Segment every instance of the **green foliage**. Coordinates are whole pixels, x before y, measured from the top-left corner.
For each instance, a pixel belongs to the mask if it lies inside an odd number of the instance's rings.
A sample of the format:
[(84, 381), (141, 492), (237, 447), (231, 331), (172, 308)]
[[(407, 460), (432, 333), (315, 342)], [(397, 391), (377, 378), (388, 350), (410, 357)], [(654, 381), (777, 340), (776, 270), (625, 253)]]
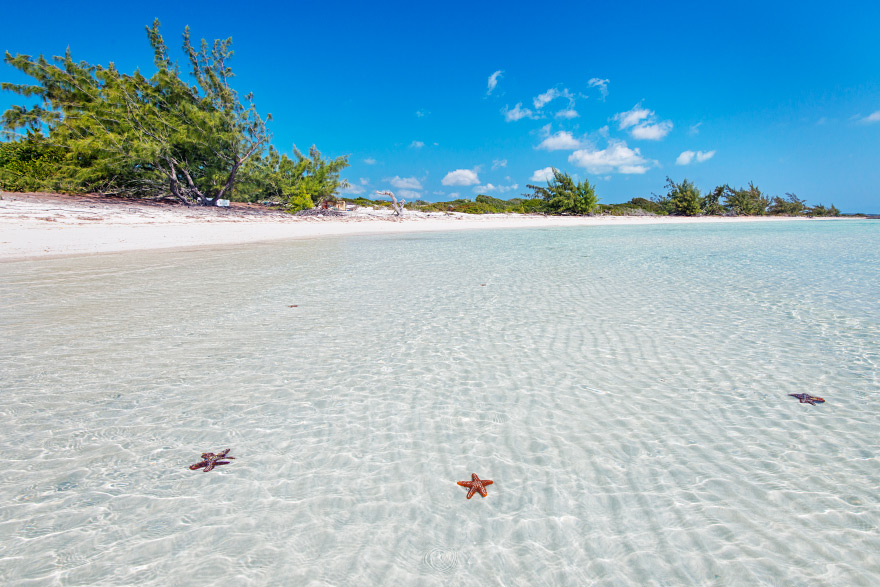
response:
[(832, 204), (830, 208), (827, 208), (821, 203), (811, 208), (808, 208), (807, 211), (808, 215), (814, 217), (836, 217), (841, 215), (840, 211)]
[(776, 215), (801, 216), (808, 210), (804, 200), (799, 199), (795, 194), (787, 193), (785, 199), (778, 196), (773, 197), (767, 210), (769, 214)]
[(675, 215), (690, 216), (695, 216), (701, 213), (701, 193), (692, 183), (685, 179), (678, 185), (672, 179), (667, 176), (667, 181), (666, 186), (668, 190), (665, 200), (667, 201), (670, 208), (670, 213)]
[(232, 56), (231, 39), (215, 41), (210, 49), (204, 39), (198, 51), (191, 45), (188, 27), (184, 34), (184, 50), (188, 56), (196, 86), (181, 81), (177, 67), (170, 60), (156, 20), (147, 30), (157, 71), (149, 80), (138, 71), (130, 75), (119, 72), (111, 62), (107, 67), (74, 62), (69, 53), (50, 62), (43, 58), (6, 54), (6, 62), (36, 80), (37, 86), (3, 84), (3, 88), (25, 96), (38, 96), (43, 104), (28, 110), (15, 106), (3, 115), (4, 126), (9, 132), (48, 125), (50, 139), (69, 150), (61, 170), (75, 189), (111, 191), (132, 195), (155, 195), (164, 191), (185, 202), (213, 203), (217, 199), (231, 195), (239, 168), (270, 139), (263, 119), (258, 115), (249, 95), (243, 104), (228, 83), (233, 75), (227, 63)]
[(348, 183), (339, 177), (341, 171), (349, 165), (347, 156), (342, 156), (331, 160), (325, 159), (313, 144), (307, 157), (294, 146), (294, 159), (279, 153), (271, 146), (266, 156), (256, 156), (243, 172), (247, 191), (246, 197), (251, 201), (268, 201), (286, 208), (290, 207), (292, 200), (296, 199), (298, 207), (306, 204), (303, 193), (313, 202), (307, 207), (312, 207), (325, 200), (332, 200), (339, 189), (348, 187)]
[(299, 184), (290, 191), (292, 192), (288, 194), (284, 204), (286, 210), (292, 213), (313, 208), (315, 204), (313, 198), (308, 192), (304, 184)]
[(719, 215), (723, 214), (725, 210), (723, 205), (721, 204), (721, 200), (729, 188), (726, 184), (721, 186), (717, 186), (713, 191), (708, 193), (701, 199), (700, 206), (703, 214), (710, 215)]
[(768, 197), (764, 195), (754, 183), (750, 182), (748, 188), (733, 189), (727, 186), (725, 196), (726, 199), (724, 207), (728, 211), (738, 215), (765, 215), (770, 202)]
[(553, 168), (553, 177), (548, 182), (547, 187), (531, 185), (525, 186), (533, 191), (532, 198), (540, 198), (544, 200), (547, 212), (557, 214), (569, 214), (584, 215), (593, 212), (599, 202), (593, 187), (587, 180), (575, 183), (571, 176), (566, 173)]
[(41, 134), (28, 131), (25, 139), (18, 141), (0, 143), (0, 190), (11, 191), (36, 191), (53, 189), (53, 181), (57, 168), (65, 157), (65, 149), (49, 144)]
[[(2, 84), (2, 89), (39, 99), (39, 104), (30, 108), (12, 106), (1, 119), (8, 138), (23, 129), (48, 132), (48, 141), (63, 150), (51, 152), (54, 171), (52, 188), (63, 191), (99, 191), (133, 196), (174, 197), (186, 203), (214, 204), (219, 199), (274, 200), (286, 207), (304, 205), (303, 192), (316, 203), (330, 197), (347, 183), (339, 179), (339, 172), (348, 165), (346, 157), (325, 160), (314, 146), (307, 157), (294, 148), (294, 159), (266, 148), (271, 137), (265, 124), (272, 118), (259, 116), (250, 94), (241, 99), (231, 85), (231, 39), (200, 42), (198, 48), (191, 43), (189, 27), (183, 33), (183, 50), (189, 62), (191, 84), (183, 80), (176, 64), (170, 58), (157, 21), (145, 29), (153, 52), (156, 73), (148, 79), (136, 70), (132, 75), (120, 73), (112, 63), (106, 66), (74, 62), (70, 54), (50, 60), (6, 53), (5, 62), (30, 77), (33, 84)], [(27, 180), (17, 179), (11, 186), (44, 185), (48, 179), (31, 156), (32, 166), (11, 168), (6, 154), (2, 184), (7, 185), (9, 174), (22, 173)]]

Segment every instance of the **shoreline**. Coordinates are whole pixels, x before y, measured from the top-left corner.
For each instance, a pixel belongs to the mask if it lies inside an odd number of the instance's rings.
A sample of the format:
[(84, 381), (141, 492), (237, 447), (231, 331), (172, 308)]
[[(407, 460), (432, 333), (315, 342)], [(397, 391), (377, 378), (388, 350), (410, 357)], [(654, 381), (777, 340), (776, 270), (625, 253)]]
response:
[(188, 249), (200, 249), (280, 241), (345, 236), (499, 229), (667, 224), (795, 221), (807, 219), (787, 217), (679, 217), (657, 216), (602, 216), (580, 217), (507, 214), (475, 215), (456, 213), (407, 212), (402, 220), (395, 219), (389, 209), (358, 208), (339, 217), (298, 217), (256, 205), (235, 203), (229, 208), (186, 207), (178, 204), (88, 196), (0, 192), (0, 262), (8, 262), (136, 251)]

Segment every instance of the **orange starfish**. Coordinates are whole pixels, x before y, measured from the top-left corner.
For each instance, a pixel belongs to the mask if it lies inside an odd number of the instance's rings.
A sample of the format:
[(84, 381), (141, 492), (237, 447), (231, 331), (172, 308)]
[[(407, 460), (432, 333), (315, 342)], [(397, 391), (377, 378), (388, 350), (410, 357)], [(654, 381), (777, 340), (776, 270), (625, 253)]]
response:
[(479, 492), (482, 497), (487, 497), (487, 491), (484, 487), (493, 484), (493, 480), (482, 480), (474, 473), (472, 473), (472, 481), (458, 481), (457, 484), (461, 486), (469, 488), (467, 495), (467, 499), (471, 499), (475, 493)]

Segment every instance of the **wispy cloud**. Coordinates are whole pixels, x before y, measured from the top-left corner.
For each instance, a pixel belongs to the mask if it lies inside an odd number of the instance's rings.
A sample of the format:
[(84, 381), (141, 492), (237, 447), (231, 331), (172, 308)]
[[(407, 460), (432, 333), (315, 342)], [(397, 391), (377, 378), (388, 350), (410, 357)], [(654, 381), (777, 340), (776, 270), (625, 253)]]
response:
[(637, 124), (653, 115), (653, 112), (637, 105), (628, 111), (615, 114), (613, 120), (618, 121), (620, 130), (624, 130)]
[(421, 141), (414, 140), (409, 146), (411, 148), (416, 149), (420, 149), (424, 147), (425, 143)]
[(350, 185), (340, 190), (340, 191), (345, 194), (357, 195), (362, 194), (366, 191), (362, 186)]
[(488, 81), (488, 86), (487, 95), (490, 95), (497, 86), (498, 81), (503, 75), (503, 70), (498, 70), (489, 76)]
[(406, 189), (398, 190), (397, 196), (404, 198), (410, 201), (416, 200), (421, 198), (421, 194), (418, 192)]
[(507, 163), (508, 163), (506, 159), (496, 159), (495, 161), (494, 159), (491, 168), (493, 170), (495, 170), (499, 168), (507, 167)]
[(445, 177), (441, 180), (441, 184), (447, 186), (467, 186), (476, 185), (480, 183), (477, 173), (473, 170), (467, 169), (458, 169), (447, 173)]
[(376, 159), (372, 158), (373, 157), (369, 157), (364, 159), (363, 158), (363, 162), (368, 165), (374, 165), (377, 163)]
[(561, 119), (571, 119), (575, 118), (579, 116), (578, 112), (572, 108), (569, 108), (559, 111), (555, 114), (555, 117)]
[(522, 103), (517, 103), (512, 110), (505, 106), (501, 111), (507, 122), (517, 121), (524, 118), (535, 118), (534, 112), (527, 108), (522, 108)]
[(573, 150), (581, 147), (581, 142), (573, 137), (572, 133), (565, 131), (559, 131), (545, 138), (536, 148), (550, 151), (559, 150)]
[(717, 151), (713, 150), (707, 152), (686, 150), (680, 154), (676, 160), (676, 165), (688, 165), (695, 161), (700, 163), (712, 158)]
[(369, 178), (360, 178), (359, 181), (361, 185), (368, 185), (370, 181)]
[(608, 94), (608, 85), (611, 80), (594, 77), (588, 81), (588, 86), (598, 88), (601, 95), (601, 100), (604, 102)]
[(700, 127), (701, 127), (703, 123), (702, 121), (697, 123), (690, 126), (688, 132), (689, 135), (697, 135), (700, 131)]
[(869, 115), (864, 117), (860, 119), (860, 123), (861, 122), (865, 124), (870, 124), (880, 122), (880, 110), (878, 110)]
[(673, 126), (672, 121), (657, 121), (654, 112), (642, 107), (639, 103), (630, 110), (616, 114), (613, 118), (619, 125), (619, 129), (624, 130), (628, 129), (633, 138), (645, 140), (659, 140), (663, 138), (672, 130)]
[(422, 183), (415, 177), (402, 177), (396, 176), (392, 178), (385, 178), (384, 180), (396, 188), (413, 189), (422, 189)]
[(517, 190), (519, 186), (515, 183), (507, 186), (501, 185), (495, 185), (491, 183), (487, 183), (486, 185), (478, 185), (473, 188), (474, 193), (482, 193), (488, 195), (489, 193), (496, 192), (500, 194)]
[(672, 130), (673, 126), (672, 121), (662, 121), (653, 124), (643, 123), (632, 128), (631, 133), (634, 139), (651, 140), (659, 140), (663, 138)]
[(568, 161), (585, 169), (589, 172), (599, 174), (609, 173), (632, 174), (643, 174), (657, 163), (645, 159), (638, 148), (630, 149), (624, 141), (611, 140), (606, 148), (601, 150), (591, 146), (576, 151), (569, 156)]
[(428, 116), (431, 112), (424, 110), (419, 110), (415, 112), (416, 117), (421, 118)]
[(544, 167), (546, 168), (535, 170), (530, 178), (530, 181), (537, 182), (544, 182), (548, 181), (554, 177), (552, 167)]
[(569, 90), (564, 88), (560, 90), (556, 88), (552, 88), (533, 98), (533, 103), (536, 109), (540, 110), (548, 103), (558, 98), (565, 98), (569, 100), (570, 104), (573, 104), (574, 97)]

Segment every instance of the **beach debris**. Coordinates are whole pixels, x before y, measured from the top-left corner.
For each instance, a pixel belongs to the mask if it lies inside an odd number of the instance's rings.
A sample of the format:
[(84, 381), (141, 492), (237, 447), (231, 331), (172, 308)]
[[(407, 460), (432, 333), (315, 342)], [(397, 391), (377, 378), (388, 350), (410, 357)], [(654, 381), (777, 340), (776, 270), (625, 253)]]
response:
[(292, 308), (296, 308), (299, 306), (297, 305), (290, 305), (287, 307)]
[(228, 448), (218, 453), (202, 453), (201, 457), (203, 460), (195, 464), (189, 466), (190, 470), (196, 470), (204, 467), (204, 472), (209, 472), (217, 465), (223, 465), (230, 464), (229, 461), (224, 461), (220, 459), (235, 459), (235, 457), (227, 456), (231, 449)]
[(458, 481), (457, 485), (469, 488), (467, 495), (467, 499), (471, 499), (475, 493), (479, 492), (482, 497), (487, 497), (487, 491), (485, 487), (494, 483), (492, 480), (481, 480), (476, 473), (472, 473), (472, 481)]
[(391, 206), (395, 216), (402, 216), (402, 214), (406, 200), (402, 200), (398, 201), (395, 195), (390, 191), (377, 191), (376, 193), (379, 195), (384, 195), (390, 197), (392, 201)]
[(799, 399), (800, 403), (808, 403), (814, 405), (817, 403), (825, 403), (824, 398), (812, 396), (808, 394), (787, 394), (798, 399)]

